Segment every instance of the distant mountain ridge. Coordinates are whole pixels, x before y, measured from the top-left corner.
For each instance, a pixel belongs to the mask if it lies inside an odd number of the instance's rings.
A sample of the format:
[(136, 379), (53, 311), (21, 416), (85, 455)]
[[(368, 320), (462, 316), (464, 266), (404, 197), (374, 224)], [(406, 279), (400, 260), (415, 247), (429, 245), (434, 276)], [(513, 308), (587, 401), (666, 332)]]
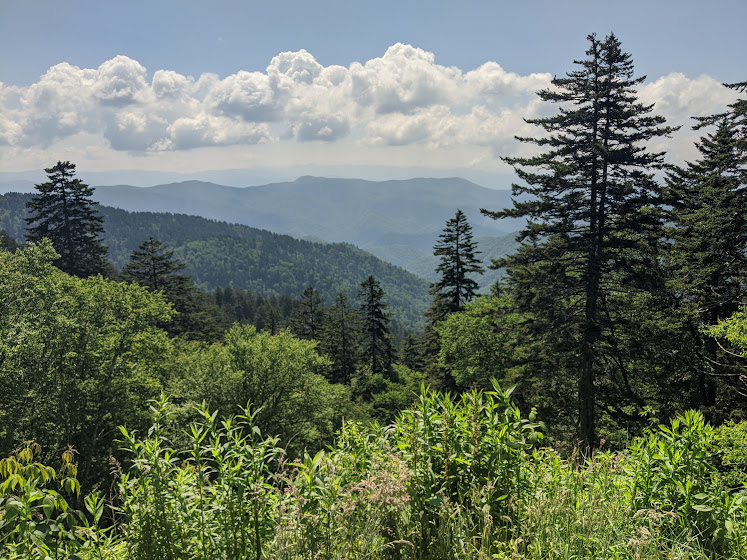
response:
[[(496, 255), (496, 246), (511, 251), (515, 231), (523, 225), (523, 221), (509, 219), (498, 221), (483, 217), (480, 208), (496, 210), (512, 205), (510, 191), (489, 189), (460, 178), (420, 178), (404, 180), (375, 181), (304, 176), (294, 181), (242, 188), (231, 187), (198, 181), (190, 181), (146, 187), (122, 185), (96, 187), (94, 198), (104, 205), (135, 211), (175, 212), (246, 225), (296, 237), (351, 243), (387, 261), (430, 280), (434, 280), (433, 271), (438, 261), (432, 256), (433, 248), (447, 221), (460, 209), (465, 213), (476, 238), (480, 238), (486, 265)], [(491, 272), (477, 281), (484, 286), (495, 281), (496, 273)]]
[[(240, 188), (193, 180), (146, 187), (119, 185), (95, 187), (94, 199), (104, 205), (136, 212), (167, 212), (191, 215), (254, 227), (299, 238), (318, 241), (351, 243), (382, 259), (430, 281), (436, 280), (435, 267), (439, 264), (432, 251), (447, 221), (460, 209), (464, 212), (478, 241), (484, 264), (515, 250), (514, 232), (523, 226), (523, 220), (494, 220), (481, 215), (480, 208), (496, 210), (513, 205), (509, 191), (485, 188), (462, 178), (426, 178), (380, 181), (303, 176), (293, 181)], [(498, 276), (496, 271), (474, 278), (485, 292)]]
[(510, 191), (489, 189), (460, 178), (440, 179), (423, 178), (375, 182), (358, 179), (334, 179), (305, 176), (294, 181), (242, 188), (230, 187), (197, 181), (167, 184), (144, 188), (124, 185), (95, 187), (94, 198), (102, 204), (132, 211), (147, 211), (183, 213), (247, 225), (297, 237), (315, 236), (330, 242), (350, 242), (360, 247), (388, 245), (387, 237), (402, 235), (410, 237), (408, 243), (425, 249), (432, 248), (434, 240), (459, 207), (466, 215), (477, 236), (501, 236), (520, 228), (520, 220), (497, 221), (481, 216), (480, 208), (499, 209), (511, 205)]

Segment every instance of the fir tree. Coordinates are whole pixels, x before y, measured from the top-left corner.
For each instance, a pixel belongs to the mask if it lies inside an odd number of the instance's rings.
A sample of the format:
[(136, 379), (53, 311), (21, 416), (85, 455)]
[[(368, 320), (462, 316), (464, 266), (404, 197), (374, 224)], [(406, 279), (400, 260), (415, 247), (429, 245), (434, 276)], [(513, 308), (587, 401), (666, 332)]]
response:
[[(633, 62), (613, 34), (601, 41), (590, 34), (586, 59), (575, 62), (580, 68), (552, 81), (554, 87), (537, 92), (542, 100), (563, 105), (557, 115), (527, 121), (540, 127), (546, 134), (537, 138), (518, 138), (544, 149), (543, 153), (527, 158), (504, 158), (526, 184), (513, 186), (514, 207), (500, 212), (484, 212), (493, 217), (528, 217), (527, 225), (518, 237), (522, 244), (517, 253), (494, 264), (507, 269), (509, 283), (519, 311), (532, 312), (531, 339), (539, 343), (532, 358), (543, 363), (535, 363), (532, 368), (555, 380), (547, 384), (548, 389), (561, 387), (569, 377), (575, 376), (579, 437), (587, 450), (596, 445), (596, 384), (609, 373), (606, 368), (623, 366), (619, 378), (629, 394), (629, 375), (622, 362), (610, 359), (611, 349), (618, 348), (616, 325), (627, 309), (614, 305), (617, 293), (654, 289), (657, 282), (657, 256), (662, 225), (660, 190), (651, 173), (663, 166), (663, 153), (650, 153), (643, 145), (646, 141), (672, 132), (661, 117), (651, 115), (652, 107), (638, 103), (635, 90), (645, 77), (633, 78)], [(562, 371), (567, 377), (556, 377)]]
[(358, 313), (351, 307), (347, 297), (343, 293), (339, 293), (334, 304), (326, 310), (325, 318), (321, 328), (319, 350), (331, 359), (333, 363), (329, 370), (329, 380), (334, 383), (350, 384), (352, 377), (356, 370), (359, 359), (360, 318)]
[(292, 332), (299, 338), (306, 340), (314, 340), (318, 338), (324, 315), (324, 301), (317, 290), (310, 285), (304, 290), (300, 304), (294, 315), (291, 324)]
[(478, 288), (478, 284), (470, 275), (483, 273), (481, 262), (477, 257), (479, 253), (472, 238), (472, 229), (465, 216), (461, 210), (457, 210), (455, 217), (449, 220), (434, 249), (434, 255), (440, 257), (440, 262), (436, 269), (440, 276), (440, 281), (431, 284), (430, 294), (435, 296), (436, 300), (432, 308), (438, 316), (438, 321), (443, 320), (447, 315), (461, 310), (465, 304), (473, 299)]
[(55, 265), (65, 272), (80, 277), (111, 273), (111, 267), (106, 259), (108, 250), (100, 238), (104, 234), (103, 219), (97, 212), (96, 207), (97, 203), (91, 200), (93, 189), (74, 177), (75, 165), (69, 162), (58, 162), (54, 167), (45, 169), (50, 181), (36, 185), (38, 193), (25, 205), (33, 215), (27, 219), (27, 241), (38, 241), (44, 238), (49, 238), (60, 257), (55, 261)]
[(440, 281), (431, 284), (430, 293), (434, 298), (429, 308), (425, 313), (426, 325), (419, 344), (419, 361), (438, 387), (451, 391), (456, 388), (451, 378), (442, 379), (441, 373), (436, 366), (440, 345), (437, 326), (451, 314), (462, 310), (465, 304), (474, 298), (479, 285), (470, 275), (483, 273), (481, 262), (477, 257), (479, 253), (472, 238), (472, 229), (463, 212), (458, 209), (454, 218), (448, 220), (438, 242), (434, 248), (434, 255), (441, 258), (436, 270), (440, 275)]
[(386, 311), (387, 305), (383, 302), (384, 292), (379, 283), (373, 276), (369, 276), (361, 285), (358, 297), (363, 300), (359, 311), (361, 316), (364, 355), (371, 369), (371, 374), (384, 374), (390, 377), (394, 356), (394, 351), (389, 330), (390, 317)]
[(15, 239), (11, 236), (4, 230), (0, 230), (0, 248), (6, 249), (10, 252), (14, 252), (18, 250), (20, 246)]
[[(740, 102), (731, 106), (734, 110), (709, 119), (699, 119), (702, 124), (716, 124), (716, 131), (704, 136), (697, 145), (701, 158), (667, 174), (671, 226), (669, 236), (674, 242), (671, 252), (671, 291), (676, 294), (699, 357), (688, 365), (696, 368), (696, 405), (711, 406), (716, 405), (717, 387), (737, 374), (728, 357), (719, 351), (716, 340), (702, 333), (702, 328), (732, 316), (747, 299), (747, 142), (744, 113), (739, 114)], [(734, 392), (728, 390), (725, 399)]]
[(205, 296), (198, 291), (189, 276), (177, 273), (185, 268), (184, 264), (174, 258), (173, 251), (167, 249), (163, 243), (149, 236), (131, 255), (129, 261), (122, 271), (122, 276), (125, 281), (135, 282), (153, 292), (162, 292), (165, 298), (172, 303), (177, 314), (171, 322), (161, 326), (172, 335), (179, 335), (192, 339), (211, 340), (218, 337), (219, 331), (215, 315), (210, 309)]
[(414, 371), (419, 371), (423, 369), (424, 365), (422, 358), (419, 341), (411, 334), (408, 334), (403, 342), (401, 352), (401, 356), (400, 360), (403, 365)]
[(175, 302), (188, 297), (194, 289), (189, 276), (175, 274), (184, 269), (185, 265), (174, 258), (173, 251), (167, 249), (163, 243), (149, 236), (131, 255), (129, 261), (122, 271), (123, 278), (127, 281), (135, 282), (140, 285), (146, 287), (152, 292), (162, 291), (169, 301)]

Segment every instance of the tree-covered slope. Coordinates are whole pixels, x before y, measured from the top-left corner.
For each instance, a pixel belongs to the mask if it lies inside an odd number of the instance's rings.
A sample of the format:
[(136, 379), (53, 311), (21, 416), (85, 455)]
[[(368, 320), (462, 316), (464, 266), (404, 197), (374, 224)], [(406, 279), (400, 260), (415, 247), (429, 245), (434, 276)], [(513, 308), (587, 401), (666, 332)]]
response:
[[(109, 246), (110, 258), (117, 268), (121, 268), (138, 245), (151, 236), (161, 241), (174, 250), (174, 255), (186, 264), (185, 272), (203, 289), (227, 286), (248, 289), (265, 295), (282, 294), (298, 297), (307, 286), (314, 286), (329, 304), (340, 291), (355, 300), (359, 284), (371, 274), (381, 282), (394, 318), (405, 327), (419, 327), (429, 299), (427, 282), (352, 245), (341, 243), (320, 244), (245, 226), (179, 214), (128, 211), (102, 206), (100, 210), (104, 217), (105, 243)], [(24, 240), (26, 211), (23, 204), (32, 195), (11, 193), (0, 197), (0, 227), (19, 241)]]

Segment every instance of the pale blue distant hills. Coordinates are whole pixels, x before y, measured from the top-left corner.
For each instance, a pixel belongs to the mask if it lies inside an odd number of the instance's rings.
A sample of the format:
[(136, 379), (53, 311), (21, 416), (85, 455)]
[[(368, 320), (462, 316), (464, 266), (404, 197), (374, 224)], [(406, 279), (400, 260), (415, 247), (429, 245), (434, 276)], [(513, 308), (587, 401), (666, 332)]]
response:
[[(516, 247), (514, 232), (522, 227), (522, 220), (494, 220), (481, 215), (480, 208), (496, 210), (512, 205), (510, 191), (485, 188), (462, 178), (421, 178), (382, 181), (304, 176), (294, 181), (240, 188), (193, 180), (145, 187), (127, 185), (95, 186), (94, 198), (102, 204), (131, 211), (168, 212), (194, 215), (264, 229), (298, 238), (319, 241), (351, 243), (385, 260), (431, 281), (437, 279), (434, 270), (439, 261), (433, 254), (433, 248), (447, 221), (460, 209), (465, 213), (486, 263), (511, 251)], [(1, 184), (3, 191), (33, 192), (33, 181), (18, 180)], [(492, 271), (476, 279), (485, 290), (495, 279), (498, 273)]]
[[(300, 238), (351, 243), (431, 281), (435, 279), (434, 269), (438, 261), (433, 255), (433, 248), (448, 219), (452, 218), (458, 208), (465, 213), (485, 259), (501, 256), (515, 247), (514, 234), (523, 224), (520, 220), (493, 220), (480, 214), (480, 207), (496, 210), (511, 205), (510, 191), (489, 189), (460, 178), (420, 178), (404, 180), (375, 181), (304, 176), (294, 181), (242, 188), (224, 186), (200, 181), (187, 181), (144, 188), (125, 185), (96, 187), (95, 198), (103, 204), (128, 210), (183, 213), (252, 226)], [(497, 274), (490, 273), (477, 280), (482, 285), (492, 283)]]

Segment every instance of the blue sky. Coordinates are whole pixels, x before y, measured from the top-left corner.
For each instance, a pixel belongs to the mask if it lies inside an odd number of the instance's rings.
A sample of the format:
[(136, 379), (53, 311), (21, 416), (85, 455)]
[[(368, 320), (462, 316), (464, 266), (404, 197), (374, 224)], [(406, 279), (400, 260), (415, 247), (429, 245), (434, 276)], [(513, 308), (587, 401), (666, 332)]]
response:
[[(743, 30), (747, 9), (744, 0), (615, 2), (536, 0), (532, 2), (442, 1), (220, 1), (0, 0), (0, 173), (34, 171), (65, 158), (77, 163), (81, 175), (87, 170), (113, 181), (140, 173), (142, 183), (156, 180), (159, 172), (180, 172), (218, 180), (230, 169), (249, 170), (234, 181), (256, 178), (287, 178), (304, 173), (380, 178), (458, 174), (492, 186), (506, 186), (512, 173), (498, 158), (522, 152), (512, 135), (531, 132), (522, 121), (552, 109), (538, 105), (534, 93), (554, 75), (573, 70), (572, 59), (583, 58), (588, 33), (615, 33), (633, 56), (637, 74), (649, 76), (640, 93), (674, 124), (686, 124), (689, 116), (718, 110), (734, 96), (718, 84), (747, 79), (747, 37)], [(694, 134), (685, 128), (663, 146), (675, 163), (691, 156)]]

